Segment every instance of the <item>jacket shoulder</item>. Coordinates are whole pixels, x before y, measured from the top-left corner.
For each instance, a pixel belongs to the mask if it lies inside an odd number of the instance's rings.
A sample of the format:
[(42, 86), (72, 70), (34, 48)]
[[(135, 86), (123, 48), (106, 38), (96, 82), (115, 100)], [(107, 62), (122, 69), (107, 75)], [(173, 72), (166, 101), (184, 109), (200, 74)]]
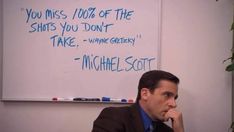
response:
[(103, 109), (100, 114), (94, 122), (93, 124), (93, 128), (92, 132), (124, 132), (126, 122), (129, 117), (130, 113), (129, 111), (130, 107), (126, 106), (124, 107), (108, 107)]
[(164, 123), (162, 122), (158, 123), (156, 125), (156, 130), (160, 132), (173, 132), (173, 129)]
[(104, 108), (100, 114), (101, 115), (110, 115), (114, 117), (115, 116), (119, 117), (119, 113), (120, 115), (124, 115), (129, 114), (130, 107), (129, 106), (125, 106), (123, 107), (110, 107)]

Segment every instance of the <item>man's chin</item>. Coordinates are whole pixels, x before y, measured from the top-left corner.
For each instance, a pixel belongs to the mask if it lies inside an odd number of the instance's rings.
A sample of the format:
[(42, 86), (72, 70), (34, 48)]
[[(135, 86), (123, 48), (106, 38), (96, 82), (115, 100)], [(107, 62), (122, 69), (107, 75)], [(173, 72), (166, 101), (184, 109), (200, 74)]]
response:
[(166, 117), (166, 112), (161, 116), (160, 121), (165, 122), (166, 122), (170, 119)]

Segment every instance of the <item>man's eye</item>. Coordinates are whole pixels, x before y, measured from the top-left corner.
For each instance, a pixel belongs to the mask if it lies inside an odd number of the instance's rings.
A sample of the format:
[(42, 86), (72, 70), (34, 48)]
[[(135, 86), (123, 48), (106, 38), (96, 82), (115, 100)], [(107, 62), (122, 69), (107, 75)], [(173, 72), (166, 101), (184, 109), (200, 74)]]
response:
[(172, 96), (172, 94), (170, 93), (164, 93), (164, 96), (168, 98)]

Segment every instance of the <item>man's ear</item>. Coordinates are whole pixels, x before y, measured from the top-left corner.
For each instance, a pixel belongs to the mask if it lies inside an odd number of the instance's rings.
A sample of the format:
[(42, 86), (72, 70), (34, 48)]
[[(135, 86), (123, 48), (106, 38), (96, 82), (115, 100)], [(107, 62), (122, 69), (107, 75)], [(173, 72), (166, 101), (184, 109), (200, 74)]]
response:
[(147, 100), (150, 95), (150, 92), (148, 88), (142, 88), (141, 91), (141, 99), (143, 100)]

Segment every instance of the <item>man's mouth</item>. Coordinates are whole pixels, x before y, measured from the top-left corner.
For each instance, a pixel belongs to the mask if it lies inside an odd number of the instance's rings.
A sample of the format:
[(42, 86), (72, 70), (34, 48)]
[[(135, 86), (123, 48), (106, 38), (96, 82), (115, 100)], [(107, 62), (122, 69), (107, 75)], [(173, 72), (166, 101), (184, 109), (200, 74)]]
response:
[(164, 117), (165, 115), (168, 111), (163, 111), (162, 114)]

